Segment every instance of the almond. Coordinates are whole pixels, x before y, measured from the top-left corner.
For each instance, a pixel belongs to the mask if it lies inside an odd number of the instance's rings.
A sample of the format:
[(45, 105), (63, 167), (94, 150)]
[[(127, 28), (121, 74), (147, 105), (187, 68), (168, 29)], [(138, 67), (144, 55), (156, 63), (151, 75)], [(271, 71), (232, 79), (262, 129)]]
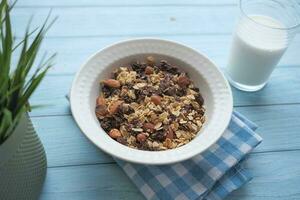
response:
[(113, 102), (112, 102), (109, 107), (108, 110), (110, 114), (113, 114), (117, 112), (120, 106), (123, 102), (124, 101), (118, 101), (120, 100)]
[(106, 79), (108, 80), (104, 80), (103, 83), (105, 85), (109, 87), (115, 88), (119, 88), (121, 85), (119, 81), (114, 79)]
[(153, 74), (154, 69), (152, 68), (154, 67), (148, 66), (145, 68), (145, 74), (148, 75)]
[(155, 60), (153, 56), (149, 56), (145, 59), (147, 60), (147, 64), (151, 65), (151, 66), (155, 64)]
[(121, 137), (121, 132), (117, 129), (111, 129), (109, 133), (109, 136), (114, 139), (119, 138), (117, 137)]
[(147, 137), (144, 133), (141, 133), (137, 135), (137, 141), (142, 142), (146, 141)]
[(185, 76), (180, 76), (178, 79), (178, 84), (180, 87), (184, 87), (188, 86), (191, 82), (189, 78)]
[(157, 95), (152, 95), (151, 97), (151, 101), (156, 105), (160, 105), (161, 101), (161, 97)]
[(98, 97), (96, 102), (97, 106), (102, 106), (106, 104), (106, 101), (104, 97), (100, 96)]

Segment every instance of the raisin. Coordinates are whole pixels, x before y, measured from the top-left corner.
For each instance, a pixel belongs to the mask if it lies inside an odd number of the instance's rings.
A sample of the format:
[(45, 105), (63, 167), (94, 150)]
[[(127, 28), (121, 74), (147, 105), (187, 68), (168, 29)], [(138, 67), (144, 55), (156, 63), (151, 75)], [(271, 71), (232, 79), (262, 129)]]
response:
[(146, 64), (136, 63), (138, 62), (131, 64), (132, 69), (137, 72), (137, 75), (142, 76), (140, 75), (144, 75), (145, 68), (148, 66)]
[(165, 140), (166, 136), (166, 132), (164, 130), (161, 130), (157, 131), (149, 136), (151, 137), (149, 138), (153, 138), (151, 139), (162, 142)]
[(195, 87), (190, 89), (194, 90), (195, 92), (199, 92), (200, 91), (199, 88)]
[(118, 137), (116, 140), (120, 143), (124, 145), (128, 145), (127, 141), (125, 141), (127, 140), (122, 137)]
[(107, 132), (108, 132), (112, 129), (117, 128), (115, 129), (119, 129), (120, 125), (120, 123), (119, 123), (112, 117), (106, 117), (108, 118), (104, 118), (99, 120), (102, 128)]
[(185, 96), (187, 94), (187, 90), (184, 88), (178, 88), (180, 89), (176, 89), (176, 95), (180, 97)]
[(202, 96), (200, 94), (196, 94), (198, 95), (195, 95), (195, 99), (197, 103), (201, 106), (204, 104), (204, 100)]
[(174, 87), (169, 87), (165, 92), (165, 94), (171, 96), (175, 96), (176, 94), (176, 88)]
[(102, 92), (105, 98), (106, 98), (110, 97), (114, 89), (102, 84), (101, 89)]
[(190, 104), (185, 104), (182, 109), (187, 111), (190, 112), (193, 110), (193, 106)]
[(177, 118), (174, 114), (170, 114), (169, 117), (169, 118), (172, 122), (177, 120), (175, 119)]

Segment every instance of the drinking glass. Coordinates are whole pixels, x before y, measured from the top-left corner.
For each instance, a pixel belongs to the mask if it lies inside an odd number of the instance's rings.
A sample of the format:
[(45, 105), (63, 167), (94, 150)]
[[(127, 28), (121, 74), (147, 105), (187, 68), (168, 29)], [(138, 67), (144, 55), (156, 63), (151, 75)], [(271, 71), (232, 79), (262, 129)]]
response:
[(299, 31), (300, 21), (300, 4), (293, 0), (240, 0), (239, 6), (240, 8), (240, 15), (233, 37), (229, 59), (226, 69), (226, 74), (229, 81), (234, 87), (244, 91), (257, 91), (264, 87), (275, 67), (291, 42), (297, 31)]

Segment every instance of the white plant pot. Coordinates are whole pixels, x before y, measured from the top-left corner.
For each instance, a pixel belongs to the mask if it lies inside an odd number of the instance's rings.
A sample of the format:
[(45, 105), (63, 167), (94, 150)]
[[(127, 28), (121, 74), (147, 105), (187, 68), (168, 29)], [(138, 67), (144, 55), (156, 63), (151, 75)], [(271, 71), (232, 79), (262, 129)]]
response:
[(0, 145), (0, 199), (11, 200), (33, 200), (38, 199), (46, 176), (47, 164), (46, 155), (42, 143), (37, 135), (27, 114), (23, 116), (23, 117), (12, 134), (4, 143)]

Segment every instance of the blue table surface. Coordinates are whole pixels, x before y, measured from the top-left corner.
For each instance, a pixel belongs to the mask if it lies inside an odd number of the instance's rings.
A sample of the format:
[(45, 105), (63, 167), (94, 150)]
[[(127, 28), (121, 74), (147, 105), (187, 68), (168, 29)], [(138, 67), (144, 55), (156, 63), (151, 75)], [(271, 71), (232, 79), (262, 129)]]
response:
[[(40, 26), (52, 8), (52, 16), (58, 16), (58, 19), (48, 33), (41, 48), (42, 52), (46, 51), (50, 53), (57, 52), (56, 63), (29, 102), (35, 105), (47, 105), (39, 109), (34, 110), (30, 115), (46, 150), (48, 161), (48, 168), (46, 181), (41, 196), (41, 200), (52, 199), (144, 199), (138, 190), (111, 158), (91, 144), (82, 134), (72, 118), (65, 96), (68, 92), (74, 75), (79, 67), (89, 55), (105, 46), (117, 41), (129, 38), (150, 36), (174, 40), (190, 46), (204, 53), (214, 60), (221, 69), (226, 65), (233, 27), (238, 14), (237, 0), (184, 0), (155, 0), (149, 1), (129, 0), (125, 1), (119, 0), (102, 1), (90, 0), (19, 0), (15, 8), (12, 12), (12, 20), (17, 38), (22, 36), (28, 20), (33, 16), (32, 27)], [(246, 93), (233, 89), (235, 110), (240, 112), (259, 125), (258, 131), (264, 139), (263, 143), (251, 154), (246, 166), (254, 174), (254, 179), (249, 183), (229, 196), (228, 199), (250, 200), (283, 200), (300, 199), (300, 37), (297, 36), (275, 70), (268, 84), (263, 90), (253, 93)]]

